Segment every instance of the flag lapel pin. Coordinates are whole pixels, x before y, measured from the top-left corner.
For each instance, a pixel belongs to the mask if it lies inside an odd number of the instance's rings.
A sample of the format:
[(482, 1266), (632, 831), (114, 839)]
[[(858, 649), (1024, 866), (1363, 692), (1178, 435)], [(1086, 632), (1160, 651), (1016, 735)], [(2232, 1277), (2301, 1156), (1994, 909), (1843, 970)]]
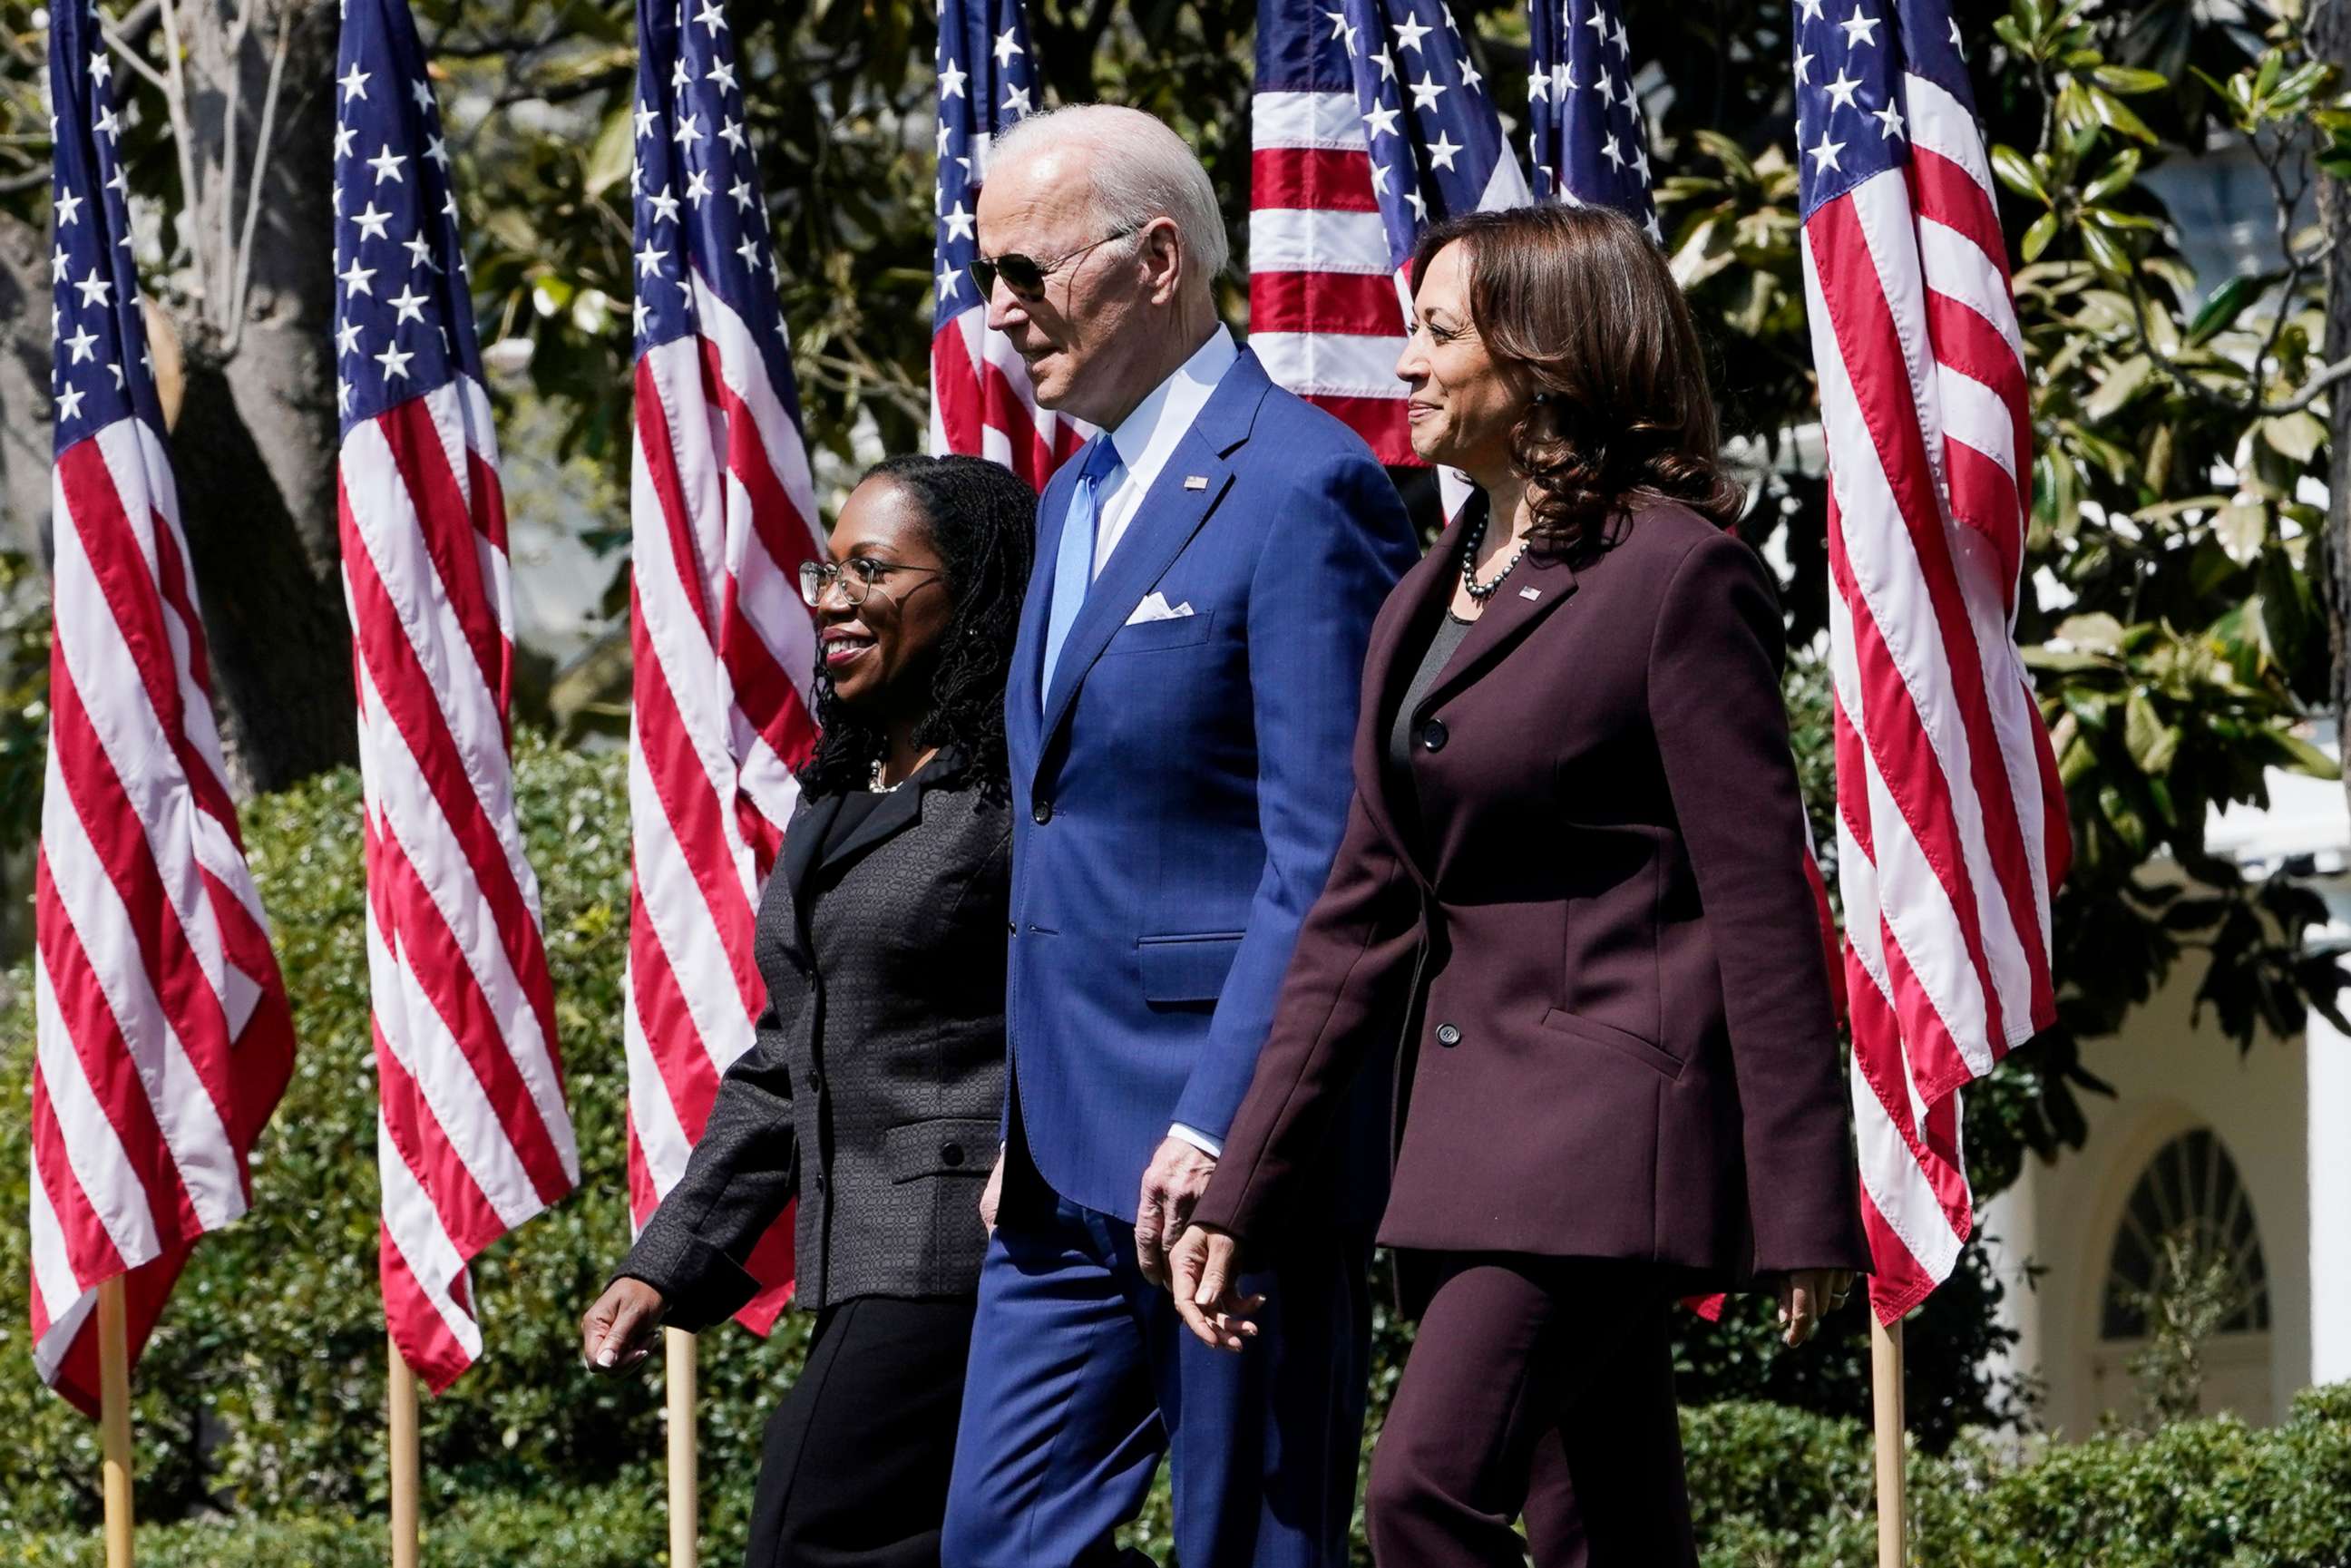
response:
[(1193, 475), (1186, 477), (1183, 487), (1187, 491), (1199, 491), (1207, 489), (1207, 481), (1205, 476)]
[(1520, 598), (1529, 601), (1535, 601), (1541, 597), (1541, 589), (1531, 586), (1520, 589)]

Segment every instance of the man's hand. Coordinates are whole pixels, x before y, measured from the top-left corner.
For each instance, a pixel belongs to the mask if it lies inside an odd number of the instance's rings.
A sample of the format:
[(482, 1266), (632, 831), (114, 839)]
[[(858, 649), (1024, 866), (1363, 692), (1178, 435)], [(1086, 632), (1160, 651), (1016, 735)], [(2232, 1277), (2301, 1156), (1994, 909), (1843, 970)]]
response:
[(1214, 1172), (1216, 1160), (1193, 1145), (1172, 1135), (1163, 1140), (1143, 1176), (1136, 1225), (1136, 1249), (1141, 1270), (1149, 1281), (1164, 1287), (1167, 1284), (1166, 1253), (1189, 1223), (1190, 1214)]
[(1169, 1289), (1178, 1314), (1196, 1335), (1213, 1347), (1237, 1352), (1259, 1331), (1251, 1316), (1264, 1305), (1263, 1295), (1238, 1296), (1233, 1290), (1239, 1274), (1237, 1240), (1230, 1234), (1196, 1224), (1186, 1229), (1167, 1254)]
[(632, 1371), (646, 1359), (667, 1303), (660, 1291), (641, 1281), (625, 1277), (615, 1280), (583, 1316), (580, 1322), (583, 1365), (599, 1375), (616, 1375)]
[(999, 1151), (978, 1201), (978, 1215), (988, 1235), (992, 1237), (996, 1226), (1003, 1183), (1005, 1165), (1005, 1150), (1000, 1145)]
[(1826, 1313), (1843, 1304), (1855, 1281), (1852, 1271), (1841, 1270), (1795, 1270), (1782, 1275), (1778, 1281), (1779, 1320), (1783, 1326), (1783, 1343), (1791, 1348), (1800, 1347), (1809, 1340)]

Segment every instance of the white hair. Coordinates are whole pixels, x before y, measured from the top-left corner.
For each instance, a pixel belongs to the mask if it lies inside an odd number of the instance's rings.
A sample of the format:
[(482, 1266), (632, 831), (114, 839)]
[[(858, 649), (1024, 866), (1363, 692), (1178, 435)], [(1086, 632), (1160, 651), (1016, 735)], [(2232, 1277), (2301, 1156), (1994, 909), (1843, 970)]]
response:
[(1106, 232), (1139, 228), (1160, 215), (1173, 219), (1203, 287), (1224, 271), (1229, 260), (1229, 241), (1212, 182), (1193, 150), (1162, 121), (1144, 111), (1121, 106), (1093, 103), (1064, 106), (1028, 116), (995, 140), (987, 157), (990, 172), (1015, 160), (1068, 148), (1081, 148), (1094, 154), (1088, 162), (1092, 214)]

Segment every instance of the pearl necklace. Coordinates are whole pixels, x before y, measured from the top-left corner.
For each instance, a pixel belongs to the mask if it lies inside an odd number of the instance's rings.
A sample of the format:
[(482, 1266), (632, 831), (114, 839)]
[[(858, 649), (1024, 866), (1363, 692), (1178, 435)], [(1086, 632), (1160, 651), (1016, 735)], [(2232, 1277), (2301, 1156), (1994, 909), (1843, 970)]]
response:
[(1461, 573), (1464, 589), (1473, 601), (1482, 606), (1496, 591), (1527, 550), (1529, 540), (1522, 538), (1518, 547), (1490, 580), (1482, 585), (1477, 580), (1476, 569), (1478, 556), (1487, 531), (1489, 517), (1480, 517), (1470, 528), (1465, 540), (1462, 560)]

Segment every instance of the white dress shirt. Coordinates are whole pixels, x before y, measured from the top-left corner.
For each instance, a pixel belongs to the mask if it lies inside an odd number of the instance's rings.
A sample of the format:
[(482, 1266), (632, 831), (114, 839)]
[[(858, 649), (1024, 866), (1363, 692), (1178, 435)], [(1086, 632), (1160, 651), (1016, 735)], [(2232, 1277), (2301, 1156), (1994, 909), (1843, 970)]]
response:
[(1221, 324), (1177, 371), (1156, 387), (1109, 435), (1120, 461), (1096, 492), (1096, 537), (1092, 570), (1098, 578), (1146, 495), (1239, 352), (1228, 329)]
[[(1221, 323), (1187, 361), (1142, 401), (1109, 434), (1120, 463), (1098, 486), (1092, 573), (1098, 578), (1148, 492), (1239, 352), (1228, 329)], [(1169, 1134), (1214, 1157), (1220, 1155), (1220, 1142), (1187, 1124), (1173, 1124)]]

